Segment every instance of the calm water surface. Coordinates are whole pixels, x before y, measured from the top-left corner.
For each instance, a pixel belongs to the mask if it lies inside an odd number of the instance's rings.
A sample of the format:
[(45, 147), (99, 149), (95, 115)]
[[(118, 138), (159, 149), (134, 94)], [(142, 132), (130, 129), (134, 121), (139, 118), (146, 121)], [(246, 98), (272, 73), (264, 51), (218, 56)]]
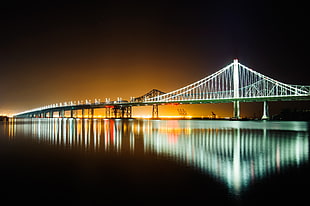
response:
[(211, 205), (255, 205), (281, 203), (291, 203), (295, 205), (307, 205), (309, 185), (308, 175), (309, 169), (309, 122), (279, 121), (215, 121), (193, 120), (168, 120), (72, 119), (11, 119), (10, 122), (0, 122), (0, 171), (2, 187), (5, 191), (1, 193), (1, 200), (16, 203), (20, 202), (44, 205), (48, 203), (62, 205), (122, 205), (126, 204), (149, 205), (177, 205), (181, 203)]

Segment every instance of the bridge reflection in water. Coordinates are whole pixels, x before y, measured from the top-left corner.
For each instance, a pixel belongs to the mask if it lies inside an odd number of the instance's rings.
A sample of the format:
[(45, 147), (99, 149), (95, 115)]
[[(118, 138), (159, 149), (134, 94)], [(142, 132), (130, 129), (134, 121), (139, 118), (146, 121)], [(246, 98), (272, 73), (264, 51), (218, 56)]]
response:
[(53, 146), (86, 151), (144, 155), (148, 154), (155, 155), (159, 158), (167, 158), (175, 161), (181, 165), (192, 168), (204, 174), (212, 176), (227, 186), (232, 194), (239, 195), (252, 184), (268, 176), (281, 173), (290, 168), (295, 168), (308, 163), (309, 159), (309, 134), (307, 122), (279, 122), (223, 121), (175, 120), (112, 120), (70, 119), (63, 118), (59, 119), (13, 119), (9, 124), (9, 138), (16, 138), (20, 137), (33, 138), (36, 142), (47, 143)]

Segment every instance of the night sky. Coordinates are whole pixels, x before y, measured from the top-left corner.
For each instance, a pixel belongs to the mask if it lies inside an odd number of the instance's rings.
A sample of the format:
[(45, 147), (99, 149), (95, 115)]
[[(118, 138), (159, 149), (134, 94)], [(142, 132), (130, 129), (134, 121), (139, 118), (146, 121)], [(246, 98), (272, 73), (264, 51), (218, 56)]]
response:
[(259, 72), (284, 83), (310, 85), (308, 68), (309, 50), (309, 14), (307, 2), (291, 1), (210, 1), (168, 1), (129, 1), (112, 0), (108, 1), (15, 1), (1, 2), (0, 9), (0, 78), (1, 82), (0, 93), (0, 113), (12, 114), (44, 105), (73, 100), (116, 98), (128, 99), (132, 96), (138, 97), (155, 88), (167, 92), (183, 87), (213, 73), (232, 62), (237, 57), (241, 63)]

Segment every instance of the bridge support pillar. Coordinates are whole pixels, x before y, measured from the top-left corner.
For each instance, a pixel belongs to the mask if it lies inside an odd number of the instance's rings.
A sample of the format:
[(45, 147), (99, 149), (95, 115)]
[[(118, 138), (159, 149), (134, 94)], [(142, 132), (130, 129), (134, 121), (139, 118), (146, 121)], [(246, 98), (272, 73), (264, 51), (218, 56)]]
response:
[(94, 116), (95, 110), (96, 109), (92, 108), (90, 110), (90, 116), (93, 120)]
[(84, 118), (85, 112), (85, 111), (82, 107), (81, 112), (81, 118)]
[(127, 108), (126, 106), (126, 117), (128, 118), (132, 118), (132, 106), (128, 106)]
[(94, 117), (94, 108), (90, 108), (88, 114), (89, 114), (89, 118), (93, 119)]
[(111, 118), (111, 108), (110, 107), (106, 107), (106, 113), (105, 118)]
[(156, 104), (153, 105), (152, 114), (152, 118), (158, 118), (158, 105)]
[(233, 111), (234, 109), (233, 114), (233, 119), (240, 119), (240, 102), (238, 101), (234, 101), (233, 104)]
[(263, 113), (262, 120), (268, 120), (269, 118), (269, 112), (268, 105), (267, 101), (264, 101), (263, 104)]
[(112, 107), (113, 111), (114, 118), (119, 118), (120, 114), (119, 116), (120, 110), (118, 107), (114, 107), (113, 109)]
[(121, 118), (124, 118), (125, 116), (125, 112), (126, 108), (122, 107), (120, 108), (121, 112), (120, 110), (121, 116)]
[(119, 108), (121, 109), (121, 118), (132, 118), (132, 107), (130, 106), (127, 106)]
[(60, 110), (59, 112), (59, 116), (60, 118), (64, 118), (65, 116), (65, 111), (64, 110)]
[(74, 118), (74, 110), (72, 108), (70, 111), (70, 118)]

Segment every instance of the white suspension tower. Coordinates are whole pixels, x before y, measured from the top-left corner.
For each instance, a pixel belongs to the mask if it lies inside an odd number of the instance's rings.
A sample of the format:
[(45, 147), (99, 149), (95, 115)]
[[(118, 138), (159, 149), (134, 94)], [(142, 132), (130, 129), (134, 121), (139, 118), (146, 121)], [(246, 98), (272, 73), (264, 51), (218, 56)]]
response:
[[(239, 70), (238, 72), (239, 67), (238, 63), (238, 59), (234, 59), (233, 64), (233, 73), (234, 89), (234, 98), (239, 98)], [(240, 117), (240, 108), (239, 101), (237, 100), (233, 102), (234, 111), (233, 114), (233, 118), (235, 119), (239, 119)]]

